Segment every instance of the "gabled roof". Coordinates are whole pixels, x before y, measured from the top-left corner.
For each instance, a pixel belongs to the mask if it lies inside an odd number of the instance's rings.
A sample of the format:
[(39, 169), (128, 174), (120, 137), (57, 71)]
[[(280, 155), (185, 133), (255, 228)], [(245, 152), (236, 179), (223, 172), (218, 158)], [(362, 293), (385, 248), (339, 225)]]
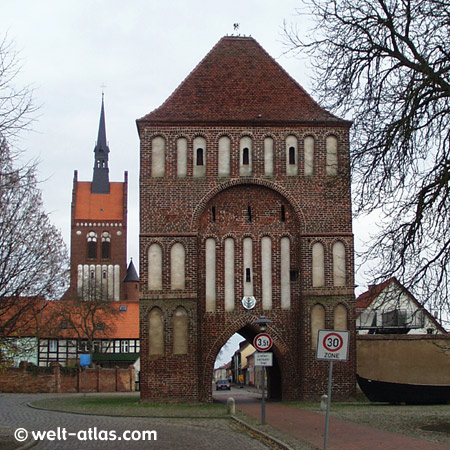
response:
[(91, 193), (91, 182), (78, 182), (76, 194), (75, 219), (86, 220), (124, 220), (123, 195), (124, 197), (124, 183), (120, 182), (110, 182), (110, 192), (101, 194), (95, 193)]
[(369, 286), (369, 290), (361, 294), (356, 300), (356, 309), (364, 309), (369, 307), (372, 303), (384, 289), (392, 283), (396, 282), (399, 284), (395, 277), (393, 277), (377, 285), (373, 285)]
[(223, 37), (161, 106), (137, 121), (139, 130), (144, 123), (152, 124), (189, 123), (218, 123), (254, 122), (254, 125), (290, 123), (300, 124), (323, 123), (345, 126), (349, 126), (351, 122), (340, 119), (320, 107), (298, 83), (251, 37)]
[(369, 290), (360, 295), (356, 300), (356, 315), (359, 316), (363, 310), (370, 307), (370, 306), (385, 289), (392, 284), (395, 284), (399, 290), (407, 295), (417, 308), (423, 310), (426, 315), (435, 325), (442, 333), (447, 333), (447, 332), (431, 313), (415, 298), (413, 294), (406, 289), (395, 277), (393, 277), (377, 285), (369, 286)]

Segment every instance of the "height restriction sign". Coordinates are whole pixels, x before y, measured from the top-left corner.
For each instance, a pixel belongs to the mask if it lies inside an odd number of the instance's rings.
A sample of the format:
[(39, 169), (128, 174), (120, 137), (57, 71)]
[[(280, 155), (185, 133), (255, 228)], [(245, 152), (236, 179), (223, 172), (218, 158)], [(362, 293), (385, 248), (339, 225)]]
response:
[(348, 358), (348, 353), (349, 331), (321, 330), (319, 330), (318, 335), (316, 359), (320, 360), (337, 361), (346, 361)]

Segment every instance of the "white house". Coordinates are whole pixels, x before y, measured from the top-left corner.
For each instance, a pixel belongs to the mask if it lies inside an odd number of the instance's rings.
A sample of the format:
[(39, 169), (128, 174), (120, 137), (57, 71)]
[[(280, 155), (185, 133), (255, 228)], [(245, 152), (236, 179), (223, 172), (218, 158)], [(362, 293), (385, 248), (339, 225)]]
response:
[(356, 301), (356, 326), (358, 334), (435, 334), (446, 333), (446, 331), (434, 317), (394, 276), (381, 284), (370, 286), (368, 291), (360, 295)]

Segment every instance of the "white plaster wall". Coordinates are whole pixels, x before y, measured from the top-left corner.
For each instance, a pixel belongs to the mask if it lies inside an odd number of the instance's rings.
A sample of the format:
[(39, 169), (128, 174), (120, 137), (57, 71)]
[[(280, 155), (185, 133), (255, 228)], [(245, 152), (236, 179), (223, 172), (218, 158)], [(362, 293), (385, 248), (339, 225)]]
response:
[(262, 283), (262, 303), (263, 309), (268, 310), (272, 310), (272, 240), (269, 236), (264, 236), (261, 241), (261, 251)]
[(77, 292), (78, 296), (82, 298), (83, 296), (83, 265), (79, 264), (77, 267)]
[(165, 173), (165, 140), (159, 136), (152, 139), (152, 177), (163, 177)]
[(281, 240), (281, 301), (281, 305), (282, 309), (289, 309), (291, 303), (290, 280), (290, 239), (287, 237), (283, 237)]
[(272, 138), (268, 137), (264, 139), (264, 165), (265, 175), (268, 176), (273, 176), (273, 151), (274, 143)]
[(304, 175), (307, 176), (312, 176), (314, 173), (314, 143), (315, 145), (314, 138), (311, 136), (307, 136), (304, 140)]
[(224, 243), (225, 253), (225, 311), (233, 311), (235, 308), (235, 266), (234, 262), (235, 254), (235, 244), (233, 238), (227, 238)]
[(179, 138), (177, 141), (177, 176), (180, 177), (185, 177), (187, 174), (187, 139), (185, 138)]
[[(195, 177), (204, 177), (206, 174), (207, 157), (206, 146), (206, 142), (205, 138), (201, 137), (196, 137), (193, 142), (193, 162), (194, 160), (193, 175)], [(202, 147), (203, 151), (203, 165), (197, 165), (197, 149)]]
[(149, 355), (160, 355), (164, 353), (164, 326), (162, 312), (159, 308), (153, 308), (149, 314)]
[[(240, 176), (248, 176), (252, 175), (252, 140), (249, 136), (245, 136), (240, 139)], [(249, 164), (244, 166), (243, 161), (243, 149), (248, 147), (249, 151)]]
[(172, 246), (171, 251), (171, 290), (185, 290), (185, 248), (181, 243), (177, 243)]
[(108, 265), (108, 298), (109, 300), (113, 300), (114, 298), (114, 285), (113, 281), (114, 277), (114, 269), (113, 265)]
[[(244, 296), (253, 296), (253, 268), (252, 264), (253, 252), (253, 242), (251, 238), (245, 238), (243, 242), (243, 272)], [(248, 267), (250, 270), (250, 282), (246, 282), (246, 270)]]
[(162, 251), (161, 246), (155, 243), (150, 246), (148, 252), (148, 290), (162, 290)]
[(230, 161), (231, 143), (230, 138), (224, 136), (219, 139), (218, 146), (218, 152), (219, 150), (218, 159), (218, 175), (221, 177), (226, 177), (230, 176)]
[[(294, 176), (298, 175), (298, 142), (296, 137), (291, 135), (286, 138), (286, 172), (287, 176)], [(289, 151), (290, 147), (294, 147), (295, 151), (295, 164), (289, 164)]]
[(205, 282), (206, 306), (206, 312), (214, 312), (216, 308), (216, 244), (214, 239), (208, 238), (205, 244), (205, 256), (206, 278)]
[(316, 242), (312, 248), (312, 283), (313, 287), (321, 287), (325, 285), (325, 279), (324, 256), (324, 248), (322, 243)]
[(348, 327), (347, 326), (347, 318), (348, 314), (347, 309), (343, 304), (340, 304), (335, 307), (334, 312), (334, 329), (340, 331), (346, 331)]
[(173, 322), (174, 337), (173, 338), (173, 354), (186, 354), (188, 351), (188, 319), (187, 312), (185, 308), (181, 306), (176, 308), (174, 315)]
[(341, 242), (336, 242), (333, 246), (333, 278), (334, 286), (345, 286), (346, 282), (345, 259), (345, 245)]
[(121, 280), (120, 271), (120, 267), (119, 265), (115, 265), (114, 268), (114, 299), (115, 301), (119, 301), (120, 299), (120, 286)]
[(326, 174), (332, 176), (337, 175), (338, 167), (338, 144), (336, 136), (328, 136), (326, 139)]
[(317, 347), (317, 343), (318, 331), (325, 328), (325, 311), (322, 305), (313, 305), (311, 312), (311, 348), (316, 349)]

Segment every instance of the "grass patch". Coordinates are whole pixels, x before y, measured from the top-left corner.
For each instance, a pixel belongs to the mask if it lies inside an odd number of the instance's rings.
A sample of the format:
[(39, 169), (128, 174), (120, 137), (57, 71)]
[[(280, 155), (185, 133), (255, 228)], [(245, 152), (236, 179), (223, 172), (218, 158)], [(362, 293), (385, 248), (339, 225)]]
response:
[(175, 418), (179, 417), (188, 418), (227, 418), (226, 405), (222, 404), (188, 403), (140, 403), (139, 398), (127, 396), (100, 397), (90, 396), (86, 397), (73, 397), (45, 399), (32, 402), (31, 405), (38, 408), (47, 409), (56, 411), (113, 416), (148, 417), (158, 418), (159, 417), (168, 417)]
[[(396, 405), (377, 403), (372, 403), (368, 401), (358, 401), (354, 402), (331, 402), (330, 416), (351, 422), (379, 429), (403, 434), (410, 436), (450, 445), (450, 405)], [(325, 411), (320, 411), (320, 402), (292, 402), (285, 405), (292, 407), (325, 414)]]

